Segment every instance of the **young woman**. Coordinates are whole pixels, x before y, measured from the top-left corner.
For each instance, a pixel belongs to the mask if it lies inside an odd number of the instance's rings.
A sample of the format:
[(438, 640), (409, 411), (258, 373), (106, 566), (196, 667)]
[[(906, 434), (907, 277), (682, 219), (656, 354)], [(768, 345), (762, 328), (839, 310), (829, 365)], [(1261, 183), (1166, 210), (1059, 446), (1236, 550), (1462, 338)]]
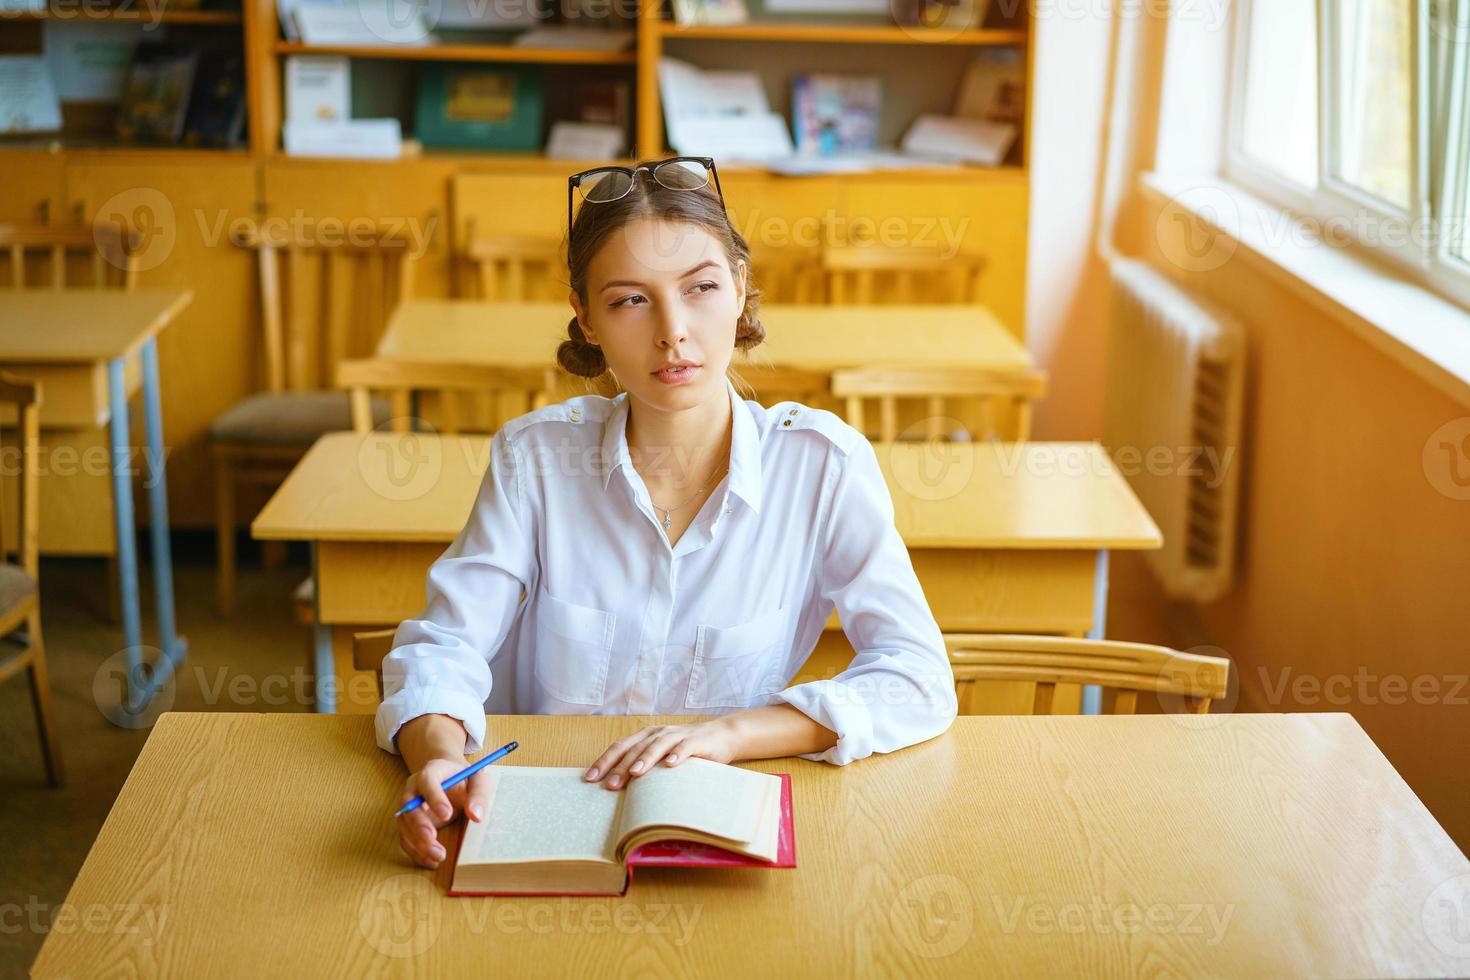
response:
[[(434, 831), (462, 811), (477, 821), (485, 816), (488, 780), (475, 777), (446, 794), (438, 786), (484, 743), (487, 713), (714, 715), (713, 720), (641, 728), (592, 759), (584, 777), (615, 791), (658, 764), (675, 766), (692, 755), (721, 762), (794, 755), (838, 765), (926, 740), (946, 730), (957, 711), (951, 671), (938, 629), (894, 524), (893, 506), (871, 444), (834, 414), (788, 401), (766, 408), (740, 397), (727, 375), (734, 354), (763, 342), (746, 241), (730, 224), (711, 159), (677, 158), (630, 168), (601, 168), (571, 177), (584, 199), (568, 238), (572, 320), (557, 358), (569, 372), (593, 379), (610, 372), (622, 390), (615, 398), (585, 395), (520, 416), (496, 432), (484, 481), (464, 530), (428, 571), (424, 614), (401, 624), (383, 668), (385, 698), (376, 716), (379, 745), (402, 754), (409, 770), (401, 800), (422, 794), (427, 805), (398, 819), (401, 846), (418, 864), (434, 868), (446, 856)], [(832, 679), (787, 686), (810, 654), (834, 606), (857, 654), (847, 669)]]

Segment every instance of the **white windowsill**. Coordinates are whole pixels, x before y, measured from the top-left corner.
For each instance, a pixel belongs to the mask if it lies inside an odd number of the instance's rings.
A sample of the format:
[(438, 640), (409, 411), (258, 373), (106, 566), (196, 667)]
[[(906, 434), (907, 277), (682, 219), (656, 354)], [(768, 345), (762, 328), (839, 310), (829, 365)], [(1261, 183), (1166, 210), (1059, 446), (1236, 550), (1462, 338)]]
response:
[(1470, 407), (1470, 312), (1411, 279), (1348, 248), (1316, 244), (1282, 233), (1291, 220), (1281, 209), (1218, 177), (1198, 178), (1149, 173), (1141, 176), (1141, 188), (1156, 199), (1179, 206), (1239, 245), (1237, 253), (1353, 330), (1375, 347), (1465, 406)]

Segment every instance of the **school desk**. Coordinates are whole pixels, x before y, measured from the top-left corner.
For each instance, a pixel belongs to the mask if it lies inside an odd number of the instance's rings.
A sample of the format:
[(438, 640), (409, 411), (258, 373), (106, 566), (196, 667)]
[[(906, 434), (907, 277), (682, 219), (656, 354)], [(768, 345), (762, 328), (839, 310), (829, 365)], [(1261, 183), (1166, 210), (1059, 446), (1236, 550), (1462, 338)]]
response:
[[(1091, 443), (892, 443), (874, 447), (895, 502), (895, 518), (938, 624), (945, 630), (1104, 635), (1108, 549), (1155, 549), (1162, 543), (1159, 530), (1101, 448)], [(312, 544), (319, 710), (332, 711), (332, 691), (325, 690), (334, 663), (349, 664), (351, 630), (394, 624), (423, 611), (425, 572), (464, 525), (488, 462), (488, 437), (380, 433), (329, 433), (312, 446), (252, 523), (252, 536), (262, 540), (305, 540)]]
[[(766, 340), (757, 350), (757, 363), (767, 358), (776, 366), (819, 372), (883, 364), (1023, 371), (1033, 368), (1032, 357), (985, 305), (847, 306), (762, 304), (759, 317), (767, 332)], [(536, 368), (555, 364), (556, 347), (565, 339), (571, 311), (566, 302), (512, 302), (432, 299), (409, 299), (397, 306), (378, 345), (376, 356), (418, 362), (448, 361), (514, 368)], [(921, 323), (924, 343), (916, 344), (910, 328)]]
[[(111, 485), (111, 505), (131, 703), (136, 707), (148, 701), (185, 656), (185, 639), (176, 635), (160, 387), (156, 337), (194, 299), (192, 290), (164, 290), (40, 289), (0, 293), (0, 368), (43, 382), (42, 430), (73, 430), (84, 442), (88, 431), (108, 426)], [(134, 472), (142, 472), (148, 493), (159, 656), (146, 683), (134, 689), (141, 679), (142, 643), (132, 481)], [(145, 444), (136, 454), (130, 437), (128, 398), (142, 384)], [(65, 506), (59, 493), (53, 497), (42, 479), (42, 520), (49, 505)], [(54, 457), (59, 472), (63, 458)]]
[[(405, 773), (400, 759), (375, 748), (372, 718), (247, 712), (166, 713), (155, 726), (78, 874), (34, 965), (34, 976), (579, 976), (589, 974), (661, 976), (1463, 976), (1470, 968), (1465, 913), (1470, 864), (1351, 716), (1344, 714), (1086, 717), (961, 717), (937, 739), (839, 768), (792, 758), (743, 763), (753, 769), (792, 774), (796, 869), (640, 869), (623, 898), (448, 898), (451, 865), (418, 870), (400, 853), (391, 817)], [(492, 746), (515, 738), (521, 747), (499, 765), (586, 766), (614, 739), (652, 721), (687, 722), (689, 718), (498, 716), (488, 718)], [(459, 831), (454, 825), (440, 832), (447, 848)]]

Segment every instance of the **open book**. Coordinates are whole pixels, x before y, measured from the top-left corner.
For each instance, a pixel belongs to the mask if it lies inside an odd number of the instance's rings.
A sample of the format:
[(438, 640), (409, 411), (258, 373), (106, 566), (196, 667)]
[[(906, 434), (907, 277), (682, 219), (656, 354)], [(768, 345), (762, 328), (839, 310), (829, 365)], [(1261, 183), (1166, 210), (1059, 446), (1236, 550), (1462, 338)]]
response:
[(760, 773), (692, 757), (676, 767), (658, 765), (617, 792), (583, 779), (584, 769), (510, 766), (484, 769), (492, 778), (492, 794), (484, 821), (465, 821), (449, 895), (502, 894), (623, 894), (637, 865), (795, 867), (789, 776)]

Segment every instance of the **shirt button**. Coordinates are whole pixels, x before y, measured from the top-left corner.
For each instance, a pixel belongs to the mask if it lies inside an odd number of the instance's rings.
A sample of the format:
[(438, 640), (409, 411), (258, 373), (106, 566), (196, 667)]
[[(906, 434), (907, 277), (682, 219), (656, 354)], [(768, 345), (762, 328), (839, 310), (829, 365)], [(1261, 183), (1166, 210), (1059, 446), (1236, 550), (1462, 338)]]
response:
[(789, 419), (783, 421), (783, 427), (789, 427), (792, 425), (792, 421)]
[(791, 409), (788, 413), (792, 416), (798, 415), (798, 409)]

